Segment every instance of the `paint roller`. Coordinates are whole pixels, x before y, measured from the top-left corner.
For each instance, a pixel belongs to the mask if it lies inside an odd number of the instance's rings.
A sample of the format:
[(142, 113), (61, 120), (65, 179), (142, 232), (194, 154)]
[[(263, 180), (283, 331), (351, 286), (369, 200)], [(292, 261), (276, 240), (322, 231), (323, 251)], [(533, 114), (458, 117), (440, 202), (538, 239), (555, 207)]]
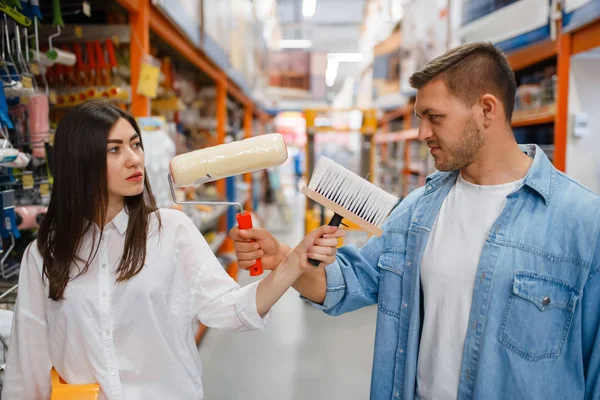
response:
[[(234, 202), (212, 202), (178, 201), (173, 187), (204, 183), (280, 165), (287, 160), (288, 154), (284, 139), (280, 134), (268, 134), (194, 151), (176, 156), (170, 161), (170, 173), (168, 177), (172, 198), (176, 204), (196, 204), (227, 205), (239, 207), (240, 212), (236, 217), (240, 229), (252, 229), (252, 220), (249, 212), (244, 212), (242, 204)], [(250, 269), (250, 276), (256, 276), (263, 273), (260, 258)]]

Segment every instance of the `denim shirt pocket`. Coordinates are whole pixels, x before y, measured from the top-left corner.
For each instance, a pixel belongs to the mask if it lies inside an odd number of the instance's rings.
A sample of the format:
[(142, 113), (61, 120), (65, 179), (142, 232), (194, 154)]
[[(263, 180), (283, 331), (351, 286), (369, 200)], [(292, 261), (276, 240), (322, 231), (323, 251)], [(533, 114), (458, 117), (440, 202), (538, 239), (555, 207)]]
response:
[(405, 252), (388, 252), (382, 253), (379, 259), (378, 265), (380, 272), (379, 283), (378, 306), (382, 313), (399, 319), (402, 299), (402, 285), (404, 273), (405, 256)]
[(516, 354), (529, 361), (537, 361), (542, 359), (559, 357), (569, 332), (576, 304), (580, 294), (578, 290), (565, 281), (550, 276), (529, 272), (515, 272), (512, 291), (505, 308), (498, 338), (500, 342)]

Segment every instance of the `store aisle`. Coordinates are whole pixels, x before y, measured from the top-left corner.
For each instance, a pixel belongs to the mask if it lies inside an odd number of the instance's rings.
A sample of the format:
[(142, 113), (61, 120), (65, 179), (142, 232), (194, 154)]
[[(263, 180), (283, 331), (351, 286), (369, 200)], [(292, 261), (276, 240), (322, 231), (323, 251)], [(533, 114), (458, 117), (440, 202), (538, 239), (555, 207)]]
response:
[[(376, 313), (375, 305), (352, 313), (334, 318), (314, 309), (300, 300), (296, 291), (291, 288), (274, 308), (272, 320), (264, 332), (251, 332), (235, 333), (209, 329), (200, 346), (200, 352), (204, 367), (204, 381), (206, 400), (226, 399), (231, 400), (335, 400), (366, 400), (369, 395)], [(267, 225), (278, 239), (292, 245), (298, 243), (303, 236), (304, 197), (288, 186), (285, 192), (294, 220), (292, 226), (283, 229), (279, 226)], [(248, 273), (240, 273), (240, 283), (246, 286), (250, 281)]]

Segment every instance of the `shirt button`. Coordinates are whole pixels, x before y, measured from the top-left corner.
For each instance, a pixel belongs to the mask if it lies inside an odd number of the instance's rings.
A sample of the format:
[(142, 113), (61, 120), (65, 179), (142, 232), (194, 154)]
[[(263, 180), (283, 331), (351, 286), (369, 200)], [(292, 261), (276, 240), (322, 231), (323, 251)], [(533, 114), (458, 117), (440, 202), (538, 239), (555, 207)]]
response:
[(394, 393), (394, 397), (397, 398), (401, 397), (400, 396), (400, 394), (401, 393), (398, 392)]
[(473, 327), (472, 325), (473, 329), (476, 329), (477, 323), (477, 321), (476, 318), (473, 322)]
[(404, 352), (403, 348), (402, 350), (401, 348), (399, 351), (399, 354), (403, 354)]
[(480, 280), (483, 281), (484, 280), (486, 275), (485, 272), (482, 272)]
[(431, 190), (432, 187), (429, 185), (427, 185), (426, 189), (429, 190)]
[(406, 304), (405, 302), (403, 305), (404, 308), (407, 308), (408, 306), (407, 302)]
[(548, 296), (545, 296), (542, 301), (542, 305), (544, 306), (548, 306), (550, 304), (551, 300)]
[(103, 269), (106, 268), (106, 264), (102, 264), (102, 267)]
[(411, 261), (409, 261), (411, 260), (407, 261), (407, 266), (411, 266)]
[(470, 378), (470, 369), (467, 369), (466, 374), (466, 380), (469, 380)]
[(110, 335), (110, 330), (107, 330), (105, 331), (106, 335)]
[(107, 295), (106, 291), (105, 293), (104, 291), (102, 294), (102, 297), (106, 297)]

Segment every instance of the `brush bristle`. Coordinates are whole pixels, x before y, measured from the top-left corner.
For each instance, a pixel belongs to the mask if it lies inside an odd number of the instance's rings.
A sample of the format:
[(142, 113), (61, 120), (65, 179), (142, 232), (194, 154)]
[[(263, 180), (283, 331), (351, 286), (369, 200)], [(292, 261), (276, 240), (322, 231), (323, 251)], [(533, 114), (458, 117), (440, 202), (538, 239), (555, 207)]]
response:
[(374, 225), (380, 227), (399, 200), (397, 198), (333, 161), (321, 155), (317, 163), (308, 187), (326, 198)]

